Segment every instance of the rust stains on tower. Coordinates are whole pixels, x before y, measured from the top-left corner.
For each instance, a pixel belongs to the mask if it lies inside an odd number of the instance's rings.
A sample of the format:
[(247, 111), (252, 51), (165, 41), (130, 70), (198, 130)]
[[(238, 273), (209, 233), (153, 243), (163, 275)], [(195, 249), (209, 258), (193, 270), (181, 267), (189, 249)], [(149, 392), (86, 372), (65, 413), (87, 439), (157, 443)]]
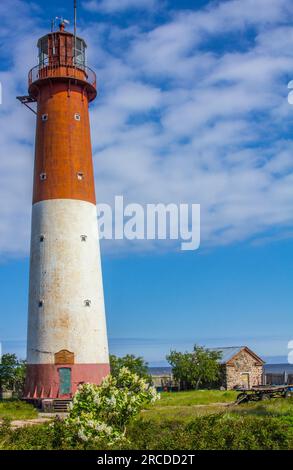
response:
[(64, 31), (61, 24), (60, 31), (49, 34), (40, 39), (38, 44), (40, 64), (29, 72), (29, 95), (37, 101), (39, 110), (37, 124), (35, 161), (33, 203), (44, 200), (60, 198), (65, 199), (76, 199), (96, 203), (93, 173), (92, 155), (88, 111), (88, 103), (96, 97), (96, 78), (94, 72), (85, 66), (83, 59), (86, 45), (82, 39), (77, 38), (77, 51), (81, 53), (74, 60), (73, 53), (73, 35)]

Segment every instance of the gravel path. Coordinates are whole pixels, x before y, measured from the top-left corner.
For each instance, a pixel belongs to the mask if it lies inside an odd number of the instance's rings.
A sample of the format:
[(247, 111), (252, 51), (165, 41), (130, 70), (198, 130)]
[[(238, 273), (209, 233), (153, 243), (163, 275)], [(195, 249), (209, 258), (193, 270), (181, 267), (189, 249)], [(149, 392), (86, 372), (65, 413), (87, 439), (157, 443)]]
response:
[[(61, 418), (65, 418), (67, 415), (67, 413), (39, 413), (37, 418), (29, 419), (17, 420), (13, 420), (11, 421), (11, 425), (12, 429), (17, 429), (26, 426), (38, 425), (47, 423), (57, 416)], [(0, 423), (2, 423), (2, 420), (0, 420)]]

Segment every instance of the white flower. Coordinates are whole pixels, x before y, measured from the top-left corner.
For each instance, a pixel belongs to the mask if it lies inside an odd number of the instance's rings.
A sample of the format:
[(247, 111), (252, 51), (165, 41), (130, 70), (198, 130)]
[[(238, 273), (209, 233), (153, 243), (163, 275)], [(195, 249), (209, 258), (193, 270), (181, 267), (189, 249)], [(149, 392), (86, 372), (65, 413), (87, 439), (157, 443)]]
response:
[(101, 403), (101, 399), (99, 394), (97, 392), (94, 397), (94, 402), (97, 406), (98, 405)]
[(78, 437), (82, 440), (86, 442), (87, 440), (88, 442), (88, 438), (84, 432), (83, 429), (80, 429), (78, 432)]
[(104, 422), (100, 422), (96, 424), (96, 430), (101, 433), (103, 433), (103, 432), (109, 435), (110, 434), (112, 433), (112, 428), (105, 423)]
[(143, 391), (147, 390), (149, 386), (145, 381), (141, 381), (140, 386)]
[(116, 404), (116, 398), (114, 396), (110, 396), (112, 397), (106, 399), (106, 403), (111, 406), (115, 406)]

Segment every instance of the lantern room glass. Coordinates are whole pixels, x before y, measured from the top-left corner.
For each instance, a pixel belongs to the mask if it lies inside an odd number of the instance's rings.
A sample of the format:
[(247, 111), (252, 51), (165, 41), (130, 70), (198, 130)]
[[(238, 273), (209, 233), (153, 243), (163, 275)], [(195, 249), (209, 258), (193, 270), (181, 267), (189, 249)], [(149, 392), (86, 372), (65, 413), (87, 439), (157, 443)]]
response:
[(39, 66), (41, 66), (41, 67), (48, 64), (48, 36), (45, 36), (39, 40), (38, 47), (38, 51), (39, 51), (38, 55), (39, 59)]
[(85, 62), (85, 52), (86, 46), (85, 41), (80, 38), (77, 37), (75, 42), (76, 42), (74, 58), (75, 56), (75, 64), (79, 67), (81, 68), (85, 67), (86, 63)]
[[(59, 65), (72, 65), (72, 64), (79, 68), (84, 69), (86, 65), (86, 61), (85, 52), (87, 46), (84, 40), (78, 37), (74, 38), (74, 36), (69, 36), (70, 40), (64, 41), (64, 43), (60, 44), (56, 35), (53, 32), (54, 36), (50, 39), (49, 35), (45, 36), (39, 40), (38, 45), (38, 49), (39, 67), (42, 68), (49, 65), (59, 63)], [(66, 58), (66, 64), (60, 63), (64, 61), (65, 56)], [(71, 64), (69, 62), (69, 58), (71, 58)]]

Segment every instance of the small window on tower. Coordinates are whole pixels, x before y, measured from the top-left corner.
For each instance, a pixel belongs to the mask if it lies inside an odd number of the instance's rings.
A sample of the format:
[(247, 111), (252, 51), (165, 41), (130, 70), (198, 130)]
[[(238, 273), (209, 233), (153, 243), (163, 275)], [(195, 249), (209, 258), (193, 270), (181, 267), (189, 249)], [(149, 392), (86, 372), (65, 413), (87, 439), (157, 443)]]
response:
[(43, 300), (39, 300), (39, 303), (38, 304), (40, 308), (43, 307), (44, 303), (44, 301)]
[(77, 175), (77, 179), (79, 180), (83, 180), (84, 178), (84, 173), (82, 172), (78, 172)]
[(42, 117), (42, 121), (47, 121), (48, 119), (48, 114), (42, 114), (42, 115), (41, 119)]
[(90, 307), (91, 305), (91, 300), (87, 299), (84, 301), (84, 304), (86, 307)]
[(86, 242), (87, 238), (87, 236), (85, 235), (81, 235), (81, 240), (82, 242)]
[(40, 242), (44, 242), (45, 238), (44, 235), (41, 235), (40, 238)]
[(76, 113), (75, 113), (74, 117), (76, 121), (80, 121), (81, 119), (81, 118), (80, 114)]
[(47, 177), (46, 173), (41, 173), (40, 176), (40, 180), (43, 181), (47, 179)]

